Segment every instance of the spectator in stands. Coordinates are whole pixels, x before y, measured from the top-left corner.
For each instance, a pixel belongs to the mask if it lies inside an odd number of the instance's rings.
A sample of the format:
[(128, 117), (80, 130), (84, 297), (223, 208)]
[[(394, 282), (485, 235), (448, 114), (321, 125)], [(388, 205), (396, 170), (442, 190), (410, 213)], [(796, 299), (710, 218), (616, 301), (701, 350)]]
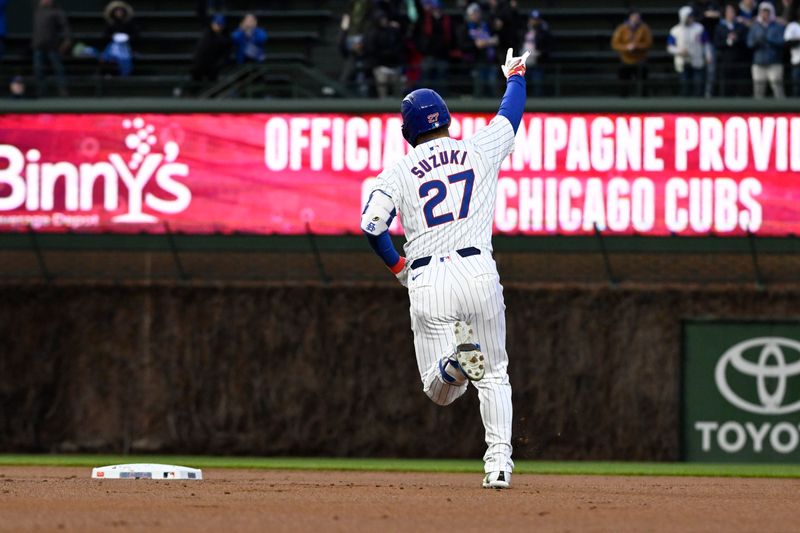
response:
[(504, 51), (510, 48), (516, 49), (517, 45), (520, 41), (520, 37), (524, 33), (526, 24), (524, 16), (519, 13), (516, 0), (489, 0), (488, 4), (489, 8), (489, 15), (492, 22), (492, 29), (498, 38), (498, 50)]
[(371, 68), (378, 97), (383, 98), (390, 96), (400, 96), (403, 84), (403, 68), (405, 57), (405, 45), (400, 23), (389, 19), (389, 13), (377, 10), (372, 28), (367, 35), (367, 40), (365, 44), (368, 61)]
[(2, 61), (5, 49), (5, 41), (7, 32), (6, 21), (6, 14), (7, 0), (0, 0), (0, 61)]
[(752, 77), (753, 83), (754, 97), (758, 99), (765, 97), (767, 82), (771, 86), (774, 98), (784, 98), (783, 79), (783, 66), (782, 61), (784, 42), (784, 26), (776, 21), (774, 6), (768, 2), (760, 2), (758, 16), (751, 26), (747, 38), (747, 44), (753, 51)]
[(527, 68), (526, 76), (527, 80), (531, 85), (534, 96), (539, 97), (544, 96), (544, 72), (543, 63), (547, 62), (551, 47), (551, 39), (548, 25), (542, 18), (539, 10), (532, 10), (529, 16), (527, 29), (522, 40), (522, 49), (518, 51), (520, 56), (526, 51), (530, 51)]
[(198, 43), (193, 59), (193, 65), (191, 71), (192, 78), (196, 81), (216, 81), (222, 68), (228, 63), (231, 52), (231, 41), (225, 30), (225, 17), (219, 13), (212, 17), (209, 25)]
[(711, 61), (710, 41), (702, 25), (694, 21), (693, 10), (691, 6), (684, 6), (679, 11), (679, 23), (671, 29), (667, 42), (667, 51), (674, 56), (675, 69), (680, 75), (680, 94), (685, 97), (690, 96), (701, 97), (704, 91), (704, 81), (706, 65)]
[(107, 23), (104, 33), (104, 38), (109, 42), (115, 33), (124, 33), (129, 35), (131, 44), (135, 42), (139, 35), (138, 28), (134, 20), (134, 10), (130, 4), (121, 0), (112, 0), (106, 7), (104, 11), (104, 17)]
[(497, 70), (496, 66), (498, 37), (491, 34), (489, 25), (484, 18), (481, 8), (477, 3), (471, 3), (466, 10), (466, 18), (461, 38), (461, 46), (464, 62), (471, 67), (471, 75), (473, 82), (473, 97), (495, 97), (497, 81)]
[(236, 64), (255, 63), (260, 63), (264, 61), (266, 56), (265, 51), (265, 44), (268, 38), (267, 32), (263, 29), (258, 27), (258, 20), (254, 14), (248, 13), (243, 18), (239, 27), (231, 36), (235, 50)]
[(341, 18), (339, 41), (339, 49), (344, 61), (339, 81), (349, 89), (355, 92), (358, 96), (365, 97), (369, 95), (369, 86), (372, 76), (367, 64), (365, 45), (365, 37), (371, 26), (372, 12), (374, 4), (374, 0), (350, 0), (346, 11)]
[(757, 8), (755, 0), (740, 0), (738, 7), (737, 21), (749, 28), (757, 16)]
[(345, 60), (339, 78), (339, 82), (359, 96), (366, 98), (369, 94), (369, 82), (371, 78), (367, 63), (367, 59), (365, 54), (364, 35), (359, 33), (349, 35), (350, 19), (349, 14), (342, 17), (340, 29), (339, 46), (340, 52)]
[(713, 0), (700, 0), (694, 2), (694, 6), (693, 6), (696, 19), (704, 28), (704, 29), (709, 36), (714, 33), (722, 18), (722, 11), (719, 4)]
[(421, 75), (421, 85), (435, 90), (444, 97), (448, 94), (448, 82), (449, 63), (453, 49), (453, 27), (451, 17), (442, 11), (440, 0), (422, 0), (422, 13), (419, 19), (415, 36), (416, 46), (422, 56)]
[(723, 21), (715, 28), (714, 38), (719, 84), (719, 96), (745, 96), (748, 92), (745, 88), (750, 85), (744, 81), (750, 79), (750, 54), (747, 45), (747, 38), (748, 28), (737, 20), (737, 5), (728, 3), (725, 8)]
[[(710, 0), (702, 0), (694, 2), (694, 7), (696, 18), (703, 27), (709, 39), (713, 38), (716, 28), (720, 24), (721, 14), (719, 6), (716, 1)], [(706, 67), (704, 95), (709, 99), (713, 94), (713, 89), (716, 77), (716, 66), (715, 49), (713, 45), (709, 48), (711, 58)]]
[(644, 23), (638, 10), (633, 9), (628, 12), (627, 20), (617, 27), (612, 37), (611, 46), (619, 54), (622, 64), (619, 69), (618, 74), (620, 82), (620, 96), (627, 97), (631, 95), (641, 96), (645, 95), (644, 85), (647, 79), (648, 70), (646, 64), (647, 55), (653, 43), (652, 33), (648, 25)]
[(791, 17), (792, 21), (787, 26), (784, 33), (784, 37), (785, 43), (790, 51), (792, 93), (792, 97), (800, 97), (800, 21), (800, 4), (798, 4), (795, 13)]
[(63, 10), (55, 6), (53, 0), (40, 0), (34, 14), (32, 35), (33, 67), (37, 83), (37, 94), (43, 97), (46, 93), (46, 81), (44, 67), (45, 59), (49, 62), (55, 76), (59, 96), (67, 96), (68, 92), (64, 67), (60, 55), (67, 52), (71, 44), (70, 28), (65, 14)]
[(27, 98), (25, 81), (23, 77), (19, 75), (15, 75), (11, 80), (9, 86), (9, 90), (10, 98), (14, 100), (21, 100)]
[(138, 29), (133, 19), (134, 13), (130, 4), (120, 0), (114, 0), (107, 5), (104, 12), (104, 16), (107, 22), (107, 26), (104, 32), (105, 47), (100, 56), (101, 62), (116, 65), (118, 74), (122, 76), (129, 76), (133, 70), (133, 50), (138, 39)]

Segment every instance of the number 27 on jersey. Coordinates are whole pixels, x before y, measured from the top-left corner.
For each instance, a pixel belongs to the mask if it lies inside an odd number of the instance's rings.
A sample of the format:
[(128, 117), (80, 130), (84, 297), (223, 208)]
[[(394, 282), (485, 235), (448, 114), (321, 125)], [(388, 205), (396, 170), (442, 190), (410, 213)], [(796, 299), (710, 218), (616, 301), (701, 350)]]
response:
[(448, 184), (441, 180), (433, 180), (423, 183), (419, 188), (419, 198), (428, 198), (423, 207), (423, 212), (428, 228), (455, 221), (454, 215), (451, 211), (435, 216), (434, 209), (445, 200), (451, 187), (463, 185), (463, 195), (457, 219), (463, 219), (468, 217), (474, 181), (474, 172), (472, 168), (446, 177)]

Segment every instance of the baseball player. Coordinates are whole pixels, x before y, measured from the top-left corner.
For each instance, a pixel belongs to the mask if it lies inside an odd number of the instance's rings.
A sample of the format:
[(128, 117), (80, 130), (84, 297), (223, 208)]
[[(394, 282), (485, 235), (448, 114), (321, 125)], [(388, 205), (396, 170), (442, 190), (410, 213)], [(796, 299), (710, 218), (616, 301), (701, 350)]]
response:
[[(522, 118), (526, 96), (525, 65), (528, 53), (516, 58), (509, 48), (505, 64), (500, 67), (507, 79), (507, 88), (498, 112), (491, 122), (468, 140), (454, 140), (449, 137), (450, 113), (443, 99), (430, 89), (415, 90), (402, 100), (403, 136), (413, 148), (403, 159), (379, 174), (362, 214), (361, 226), (374, 250), (409, 292), (411, 321), (416, 355), (424, 392), (437, 404), (446, 406), (464, 394), (470, 382), (477, 388), (487, 447), (483, 488), (509, 488), (513, 468), (511, 439), (512, 417), (511, 388), (507, 373), (506, 331), (502, 288), (493, 258), (491, 242), (498, 174), (502, 162), (513, 150), (516, 132)], [(399, 255), (392, 243), (388, 230), (399, 211), (406, 237), (405, 257)]]

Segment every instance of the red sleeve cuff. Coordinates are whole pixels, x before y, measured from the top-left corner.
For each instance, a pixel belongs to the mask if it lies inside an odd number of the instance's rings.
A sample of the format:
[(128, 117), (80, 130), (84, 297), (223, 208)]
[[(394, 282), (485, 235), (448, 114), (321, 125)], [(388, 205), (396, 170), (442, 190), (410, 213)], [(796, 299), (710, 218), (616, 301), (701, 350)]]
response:
[(405, 266), (405, 258), (401, 256), (400, 255), (399, 259), (395, 265), (387, 267), (391, 270), (392, 273), (396, 275), (400, 273), (403, 269)]

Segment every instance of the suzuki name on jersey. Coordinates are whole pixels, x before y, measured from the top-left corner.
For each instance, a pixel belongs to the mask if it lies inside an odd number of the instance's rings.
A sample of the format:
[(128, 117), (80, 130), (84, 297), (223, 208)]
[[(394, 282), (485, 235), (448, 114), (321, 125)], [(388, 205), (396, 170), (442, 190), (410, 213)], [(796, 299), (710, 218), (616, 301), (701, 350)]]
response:
[(460, 150), (444, 150), (419, 161), (410, 171), (420, 179), (424, 178), (426, 173), (441, 166), (449, 164), (464, 165), (467, 157), (467, 152)]

